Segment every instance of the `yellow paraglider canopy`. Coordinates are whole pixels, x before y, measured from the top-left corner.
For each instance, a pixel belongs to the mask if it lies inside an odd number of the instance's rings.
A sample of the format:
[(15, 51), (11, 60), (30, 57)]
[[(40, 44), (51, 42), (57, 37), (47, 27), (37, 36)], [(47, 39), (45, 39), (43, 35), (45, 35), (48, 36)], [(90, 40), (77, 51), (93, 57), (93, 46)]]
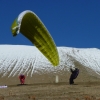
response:
[(41, 52), (53, 65), (53, 66), (57, 66), (59, 63), (59, 55), (55, 44), (53, 39), (52, 38), (50, 34), (42, 22), (37, 15), (33, 12), (28, 10), (29, 11), (25, 11), (20, 14), (17, 19), (15, 19), (13, 23), (11, 28), (13, 36), (16, 36), (19, 32), (21, 33), (33, 43)]

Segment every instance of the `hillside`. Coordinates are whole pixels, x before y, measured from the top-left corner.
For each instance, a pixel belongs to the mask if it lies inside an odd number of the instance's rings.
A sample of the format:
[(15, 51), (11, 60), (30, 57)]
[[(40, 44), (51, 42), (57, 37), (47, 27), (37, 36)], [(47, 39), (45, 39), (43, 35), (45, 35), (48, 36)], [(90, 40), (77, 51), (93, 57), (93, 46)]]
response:
[(27, 84), (32, 83), (54, 83), (56, 75), (58, 75), (59, 79), (59, 82), (68, 82), (70, 75), (69, 68), (72, 67), (77, 67), (80, 69), (80, 73), (77, 79), (76, 78), (76, 82), (88, 82), (93, 80), (94, 81), (98, 81), (100, 70), (100, 50), (96, 48), (80, 48), (62, 47), (57, 47), (59, 53), (60, 61), (59, 65), (57, 67), (53, 67), (49, 61), (43, 56), (37, 48), (33, 46), (17, 45), (0, 45), (0, 73), (1, 79), (0, 77), (1, 84), (6, 83), (15, 83), (20, 81), (15, 79), (19, 77), (17, 76), (22, 73), (26, 75), (27, 77), (26, 82)]

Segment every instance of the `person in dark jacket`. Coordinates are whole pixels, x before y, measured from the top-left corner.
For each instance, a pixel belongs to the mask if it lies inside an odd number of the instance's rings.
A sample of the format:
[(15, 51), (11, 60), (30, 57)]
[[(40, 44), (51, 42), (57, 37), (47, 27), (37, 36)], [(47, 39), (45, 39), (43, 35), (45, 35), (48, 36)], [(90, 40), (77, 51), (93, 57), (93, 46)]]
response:
[(74, 79), (76, 79), (79, 73), (79, 69), (77, 68), (74, 69), (74, 70), (71, 68), (70, 67), (71, 75), (69, 80), (69, 84), (74, 84)]
[(25, 82), (25, 75), (21, 74), (19, 77), (21, 85), (22, 84), (26, 83)]

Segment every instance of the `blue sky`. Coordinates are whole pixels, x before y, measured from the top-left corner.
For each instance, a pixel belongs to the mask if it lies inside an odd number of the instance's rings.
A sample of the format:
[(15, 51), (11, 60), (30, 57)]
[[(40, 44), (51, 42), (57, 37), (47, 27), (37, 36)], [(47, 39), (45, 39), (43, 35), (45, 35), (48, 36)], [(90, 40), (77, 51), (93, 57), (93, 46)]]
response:
[(4, 44), (23, 45), (33, 45), (30, 41), (21, 34), (20, 34), (15, 37), (12, 36), (11, 30), (11, 26), (14, 20), (22, 11), (26, 10), (30, 10), (37, 14), (37, 15), (42, 21), (45, 25), (53, 38), (57, 46), (75, 47), (78, 48), (100, 48), (100, 0), (0, 0), (0, 44)]

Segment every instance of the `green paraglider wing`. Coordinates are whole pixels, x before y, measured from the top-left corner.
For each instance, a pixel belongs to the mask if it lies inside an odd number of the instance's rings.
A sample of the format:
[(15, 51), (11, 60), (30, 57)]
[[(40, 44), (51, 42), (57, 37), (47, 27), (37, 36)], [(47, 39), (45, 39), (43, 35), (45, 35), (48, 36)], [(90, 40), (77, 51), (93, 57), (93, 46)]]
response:
[(21, 13), (18, 17), (13, 23), (11, 28), (13, 36), (16, 36), (19, 32), (21, 33), (33, 43), (41, 52), (54, 66), (57, 66), (59, 63), (59, 55), (55, 44), (50, 34), (42, 22), (38, 17), (36, 14), (31, 11), (25, 11)]

